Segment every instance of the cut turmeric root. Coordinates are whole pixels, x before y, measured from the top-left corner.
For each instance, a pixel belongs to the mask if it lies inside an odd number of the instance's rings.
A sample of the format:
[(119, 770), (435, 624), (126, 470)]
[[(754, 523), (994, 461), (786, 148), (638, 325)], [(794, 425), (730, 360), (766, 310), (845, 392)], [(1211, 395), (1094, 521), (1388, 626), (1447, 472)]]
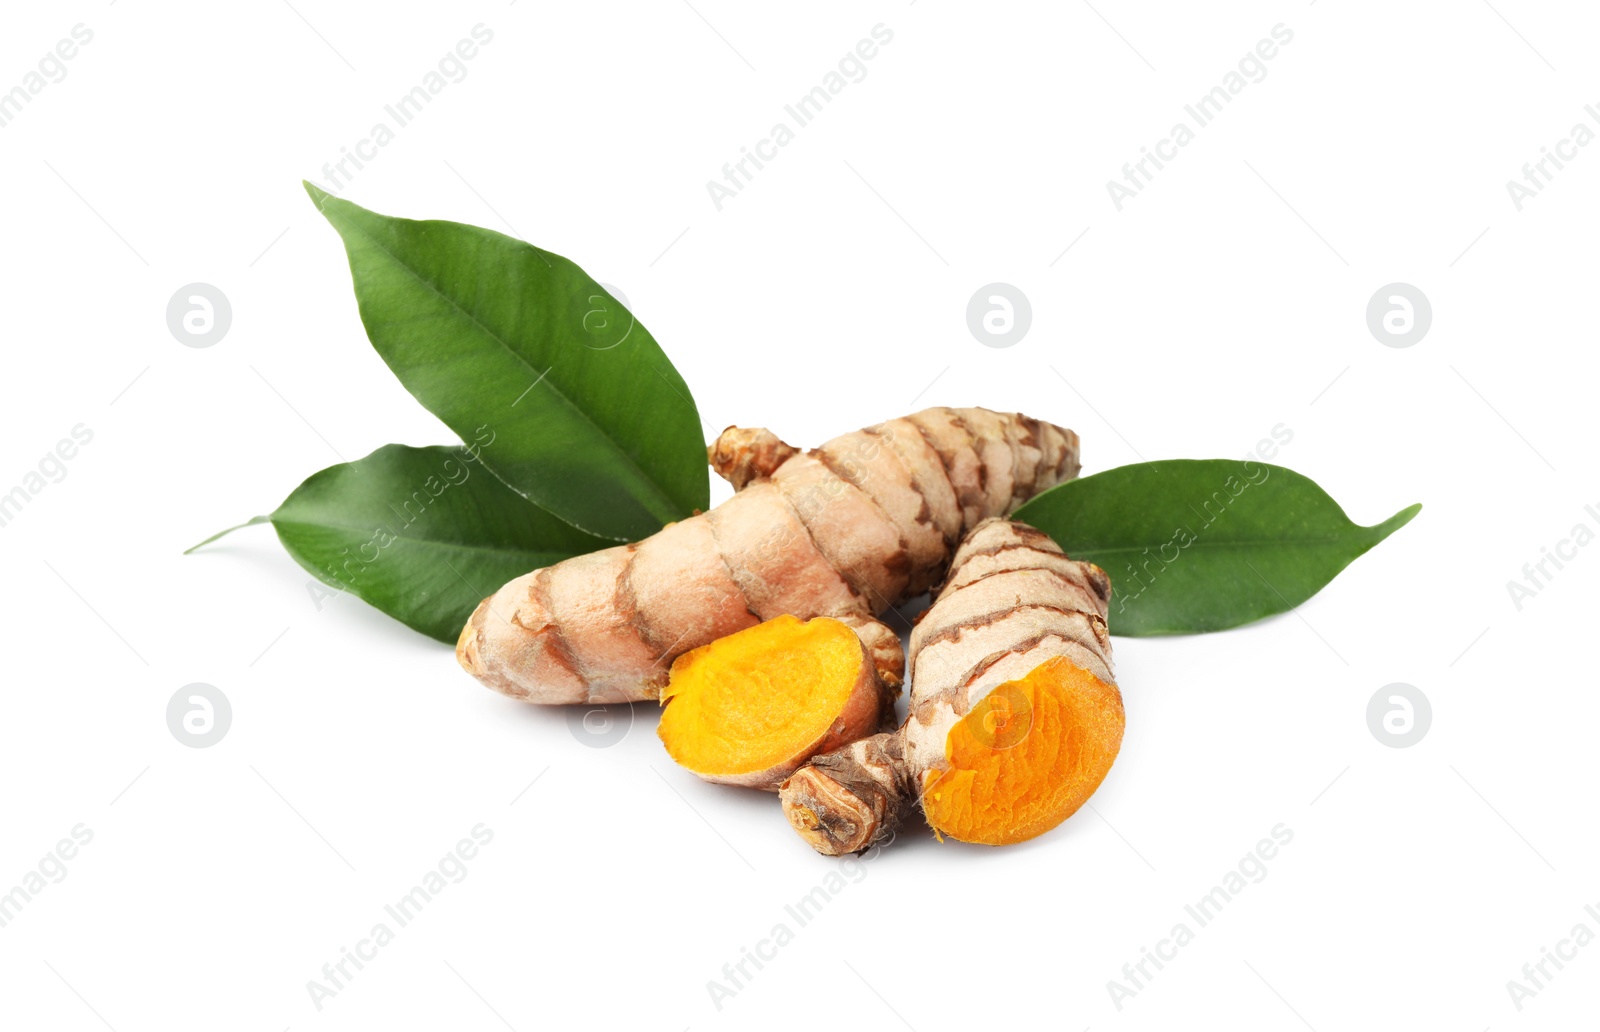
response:
[(665, 708), (657, 731), (673, 760), (709, 781), (777, 791), (778, 785), (812, 755), (842, 746), (879, 730), (885, 713), (892, 715), (892, 693), (882, 684), (862, 641), (848, 625), (826, 617), (804, 622), (786, 614), (688, 652), (675, 661), (660, 699)]
[(948, 581), (911, 635), (911, 715), (898, 731), (877, 734), (814, 758), (783, 783), (780, 793), (787, 818), (799, 834), (818, 851), (832, 856), (863, 850), (886, 839), (918, 803), (935, 832), (961, 841), (998, 845), (1023, 841), (1052, 829), (1074, 813), (1100, 785), (1116, 757), (1123, 734), (1125, 710), (1113, 679), (1106, 617), (1111, 585), (1104, 572), (1094, 565), (1068, 559), (1048, 536), (1021, 523), (995, 519), (982, 522), (957, 550)]
[(925, 818), (936, 831), (963, 842), (1000, 845), (1023, 841), (1051, 829), (1076, 812), (1100, 784), (1116, 756), (1123, 731), (1124, 714), (1118, 689), (1058, 656), (1045, 662), (1020, 679), (998, 687), (951, 728), (946, 741), (945, 770), (928, 770), (921, 793)]

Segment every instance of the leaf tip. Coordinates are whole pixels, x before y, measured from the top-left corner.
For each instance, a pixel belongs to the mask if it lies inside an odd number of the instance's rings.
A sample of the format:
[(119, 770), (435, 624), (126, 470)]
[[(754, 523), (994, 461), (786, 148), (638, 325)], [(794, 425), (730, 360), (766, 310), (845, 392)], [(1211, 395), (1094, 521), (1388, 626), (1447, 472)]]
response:
[(326, 202), (332, 195), (308, 180), (302, 180), (303, 187), (319, 211), (323, 211)]
[(1414, 503), (1398, 512), (1372, 529), (1377, 532), (1377, 540), (1381, 541), (1411, 521), (1423, 508), (1422, 503)]

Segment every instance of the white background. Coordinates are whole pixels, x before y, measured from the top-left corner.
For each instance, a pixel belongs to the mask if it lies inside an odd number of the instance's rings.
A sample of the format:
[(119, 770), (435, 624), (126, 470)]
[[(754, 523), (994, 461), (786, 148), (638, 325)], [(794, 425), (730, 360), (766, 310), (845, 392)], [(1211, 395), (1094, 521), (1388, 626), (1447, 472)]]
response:
[[(94, 440), (0, 534), (7, 661), (0, 724), (0, 889), (18, 883), (78, 823), (94, 838), (0, 933), (0, 1021), (15, 1028), (811, 1028), (843, 1019), (876, 1028), (1247, 1029), (1569, 1029), (1596, 1011), (1600, 945), (1589, 945), (1518, 1011), (1505, 985), (1599, 906), (1593, 626), (1600, 548), (1588, 547), (1518, 611), (1505, 585), (1595, 514), (1593, 285), (1600, 147), (1586, 148), (1518, 211), (1505, 187), (1600, 101), (1594, 11), (1550, 2), (1138, 4), (737, 4), (259, 3), (32, 4), (8, 12), (0, 46), (0, 89), (13, 87), (78, 22), (95, 37), (0, 133), (5, 369), (0, 492), (11, 489), (78, 423)], [(301, 191), (481, 22), (494, 40), (342, 193), (383, 213), (485, 224), (566, 254), (625, 294), (691, 385), (707, 425), (762, 424), (803, 445), (932, 403), (1015, 409), (1077, 429), (1088, 473), (1151, 457), (1241, 457), (1280, 423), (1294, 434), (1276, 460), (1316, 479), (1363, 524), (1421, 500), (1423, 513), (1294, 614), (1209, 637), (1115, 641), (1129, 728), (1119, 761), (1089, 808), (1043, 839), (1001, 851), (940, 842), (916, 828), (871, 862), (803, 929), (784, 910), (838, 869), (791, 834), (773, 797), (701, 784), (666, 760), (648, 706), (614, 748), (590, 748), (563, 712), (522, 706), (478, 687), (449, 652), (346, 596), (315, 606), (304, 574), (261, 527), (187, 558), (180, 551), (215, 530), (272, 508), (309, 472), (389, 442), (447, 443), (449, 433), (407, 396), (363, 338), (341, 245)], [(720, 212), (705, 188), (881, 21), (895, 34), (867, 70)], [(455, 884), (318, 1011), (306, 988), (480, 821), (495, 835)], [(1281, 22), (1294, 41), (1122, 211), (1105, 188)], [(1119, 1010), (1106, 988), (1280, 822), (1295, 836), (1250, 887)], [(232, 730), (213, 748), (187, 749), (166, 728), (167, 699), (189, 682), (213, 683), (232, 700)], [(1433, 728), (1415, 747), (1387, 748), (1367, 729), (1367, 700), (1390, 682), (1413, 683), (1433, 702)], [(180, 346), (163, 315), (177, 287), (212, 282), (232, 300), (232, 329), (208, 350)], [(964, 322), (972, 292), (1000, 280), (1032, 299), (1032, 329), (1009, 350), (980, 346)], [(1383, 347), (1365, 326), (1368, 298), (1395, 280), (1426, 292), (1434, 324), (1416, 347)], [(717, 1009), (706, 986), (782, 921), (796, 936)]]

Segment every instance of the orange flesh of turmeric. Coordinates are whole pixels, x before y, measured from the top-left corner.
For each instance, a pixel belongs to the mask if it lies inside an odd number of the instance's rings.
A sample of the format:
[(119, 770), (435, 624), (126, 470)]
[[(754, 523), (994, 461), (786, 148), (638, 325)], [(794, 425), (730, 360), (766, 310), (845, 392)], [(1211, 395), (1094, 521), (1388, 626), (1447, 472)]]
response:
[(952, 727), (946, 742), (947, 770), (927, 774), (922, 804), (928, 821), (935, 831), (963, 842), (997, 845), (1021, 842), (1050, 830), (1072, 815), (1101, 784), (1117, 754), (1124, 729), (1124, 713), (1119, 690), (1059, 656), (1041, 664), (1022, 679), (1000, 685)]
[(684, 654), (673, 663), (669, 683), (660, 696), (664, 707), (658, 733), (673, 759), (693, 772), (714, 776), (729, 776), (762, 771), (797, 759), (822, 738), (846, 705), (862, 676), (864, 656), (860, 639), (848, 626), (831, 618), (819, 618), (804, 622), (792, 616), (780, 616)]

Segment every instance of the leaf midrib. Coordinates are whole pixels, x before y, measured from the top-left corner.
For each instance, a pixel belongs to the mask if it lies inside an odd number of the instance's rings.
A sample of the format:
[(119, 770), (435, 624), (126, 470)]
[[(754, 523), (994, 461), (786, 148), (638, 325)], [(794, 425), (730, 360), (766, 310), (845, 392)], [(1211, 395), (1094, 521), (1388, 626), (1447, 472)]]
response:
[[(533, 549), (507, 548), (484, 544), (461, 543), (436, 539), (415, 537), (396, 533), (395, 540), (424, 546), (507, 555), (532, 555), (550, 553), (560, 553), (566, 555), (580, 554), (564, 548)], [(354, 534), (371, 534), (380, 529), (389, 529), (376, 526), (284, 519), (269, 517), (275, 528), (304, 528), (346, 532)]]
[[(402, 270), (482, 331), (485, 336), (500, 346), (527, 370), (533, 372), (534, 366), (522, 356), (505, 340), (482, 323), (476, 316), (438, 288), (432, 281), (420, 275), (373, 235), (351, 220), (346, 220), (351, 227)], [(669, 511), (677, 511), (678, 505), (621, 446), (617, 440), (571, 400), (552, 380), (549, 385), (567, 407), (596, 431), (614, 451), (665, 504)], [(532, 248), (527, 243), (509, 238), (515, 243)], [(513, 488), (519, 494), (526, 496), (520, 489)]]
[[(1180, 546), (1180, 551), (1231, 548), (1267, 545), (1291, 545), (1296, 546), (1344, 543), (1352, 539), (1343, 536), (1339, 537), (1293, 538), (1268, 538), (1245, 540), (1197, 541), (1185, 546)], [(1142, 552), (1151, 545), (1134, 547), (1119, 546), (1102, 548), (1087, 546), (1068, 550), (1072, 556), (1093, 553), (1098, 555)], [(1375, 528), (1355, 526), (1356, 530), (1370, 530)]]

